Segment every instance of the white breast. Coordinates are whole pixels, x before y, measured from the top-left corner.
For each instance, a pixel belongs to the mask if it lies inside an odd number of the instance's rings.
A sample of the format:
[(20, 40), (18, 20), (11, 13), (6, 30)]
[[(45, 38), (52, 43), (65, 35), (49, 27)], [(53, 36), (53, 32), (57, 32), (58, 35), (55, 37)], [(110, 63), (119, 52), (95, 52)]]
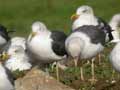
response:
[[(81, 47), (82, 49), (81, 50), (83, 51), (80, 51), (80, 57), (81, 59), (85, 59), (90, 58), (96, 55), (104, 49), (104, 48), (100, 43), (96, 44), (91, 43), (90, 38), (86, 35), (85, 34), (80, 32), (76, 32), (75, 34), (74, 32), (71, 36), (70, 35), (66, 41), (66, 45), (68, 43), (70, 39), (77, 37), (78, 38), (79, 37), (82, 41), (81, 40), (81, 44), (83, 40), (84, 41), (84, 45), (80, 45), (83, 47)], [(76, 43), (77, 43), (77, 42), (76, 41)], [(74, 48), (75, 48), (75, 47), (74, 46)], [(71, 53), (72, 53), (72, 52), (71, 51)], [(73, 55), (74, 55), (74, 54), (73, 53)]]
[(82, 16), (78, 16), (80, 17), (74, 21), (72, 26), (72, 30), (78, 29), (77, 28), (82, 26), (85, 25), (98, 25), (97, 19), (92, 15), (80, 15)]
[[(113, 40), (111, 41), (112, 43), (116, 43), (120, 41), (120, 32), (119, 32), (119, 26), (118, 25), (119, 22), (117, 20), (119, 20), (119, 16), (118, 19), (117, 18), (116, 19), (114, 17), (113, 20), (111, 20), (109, 24), (111, 26), (112, 30), (114, 30), (114, 31), (112, 31), (112, 35), (113, 35)], [(114, 19), (115, 19), (115, 20)]]
[(28, 47), (29, 51), (33, 53), (37, 59), (38, 59), (43, 62), (51, 62), (55, 60), (59, 60), (63, 58), (58, 56), (53, 52), (52, 47), (52, 42), (51, 44), (52, 40), (50, 37), (51, 33), (50, 32), (48, 33), (40, 33), (40, 34), (35, 36), (29, 43), (28, 41)]
[(109, 55), (110, 61), (111, 63), (115, 70), (116, 69), (119, 73), (120, 71), (120, 41), (119, 44), (118, 42), (112, 51), (111, 50), (110, 57)]
[(15, 45), (22, 46), (25, 50), (26, 48), (26, 44), (25, 46), (26, 42), (25, 38), (21, 37), (15, 37), (11, 39), (11, 46)]
[(25, 56), (27, 55), (21, 54), (22, 55), (18, 54), (20, 55), (11, 55), (11, 57), (5, 62), (5, 66), (11, 71), (20, 70), (18, 71), (29, 70), (32, 66), (29, 61), (30, 60), (29, 57)]

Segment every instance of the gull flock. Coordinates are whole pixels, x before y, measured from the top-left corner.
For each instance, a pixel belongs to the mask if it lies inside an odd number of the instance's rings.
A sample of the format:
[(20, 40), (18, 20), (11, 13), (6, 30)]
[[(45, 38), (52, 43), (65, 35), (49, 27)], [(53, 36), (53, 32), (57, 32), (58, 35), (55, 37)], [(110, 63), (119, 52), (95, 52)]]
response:
[(107, 43), (113, 43), (117, 44), (115, 46), (109, 55), (109, 60), (113, 67), (116, 71), (120, 72), (120, 56), (119, 58), (120, 52), (120, 33), (119, 35), (120, 29), (120, 14), (115, 14), (109, 22), (109, 23), (106, 22), (102, 19), (95, 16), (94, 12), (91, 6), (83, 5), (79, 7), (78, 7), (75, 14), (72, 15), (71, 18), (73, 21), (73, 23), (71, 27), (72, 28), (72, 32), (68, 35), (61, 31), (57, 31), (49, 30), (46, 25), (42, 22), (41, 21), (37, 21), (32, 24), (30, 32), (31, 32), (27, 38), (17, 36), (11, 38), (9, 35), (11, 31), (8, 31), (6, 27), (2, 25), (0, 25), (0, 90), (15, 90), (14, 86), (13, 71), (19, 70), (20, 71), (24, 71), (29, 70), (36, 64), (34, 63), (38, 63), (47, 65), (56, 62), (56, 73), (58, 81), (59, 79), (59, 73), (58, 69), (60, 62), (66, 60), (70, 57), (74, 62), (76, 68), (79, 60), (81, 63), (80, 69), (81, 73), (80, 77), (82, 81), (83, 79), (84, 81), (83, 68), (83, 62), (86, 60), (90, 60), (92, 61), (91, 68), (92, 77), (91, 81), (93, 82), (97, 79), (95, 79), (94, 68), (94, 63), (95, 57), (103, 51)]

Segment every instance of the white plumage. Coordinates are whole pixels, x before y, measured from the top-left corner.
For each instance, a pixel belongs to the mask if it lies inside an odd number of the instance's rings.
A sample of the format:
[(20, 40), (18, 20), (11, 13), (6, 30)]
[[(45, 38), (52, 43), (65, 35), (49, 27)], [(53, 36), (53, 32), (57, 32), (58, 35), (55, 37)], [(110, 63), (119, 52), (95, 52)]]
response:
[[(66, 40), (65, 45), (67, 51), (70, 56), (74, 59), (75, 65), (76, 67), (77, 65), (77, 61), (81, 59), (88, 59), (93, 57), (100, 53), (102, 51), (103, 51), (105, 43), (105, 38), (107, 33), (108, 33), (109, 38), (112, 38), (111, 33), (111, 31), (107, 30), (107, 32), (105, 32), (104, 33), (104, 28), (102, 29), (103, 28), (99, 28), (99, 26), (87, 25), (83, 25), (85, 26), (82, 26), (76, 29), (70, 34)], [(94, 68), (92, 68), (92, 75), (93, 75), (92, 80), (96, 80), (94, 78)], [(82, 72), (82, 66), (81, 69), (81, 80), (84, 80)], [(95, 65), (93, 65), (94, 59), (92, 59), (92, 60), (92, 67)], [(111, 39), (107, 39), (110, 40), (111, 40)]]
[(59, 60), (63, 58), (58, 56), (54, 53), (53, 52), (53, 51), (51, 47), (53, 46), (51, 45), (52, 43), (51, 44), (52, 41), (49, 36), (50, 36), (51, 33), (49, 31), (48, 33), (44, 32), (42, 33), (40, 33), (33, 38), (29, 43), (29, 47), (28, 45), (30, 52), (31, 50), (33, 54), (34, 53), (36, 58), (40, 60), (45, 63), (52, 62), (56, 60)]
[[(92, 8), (92, 7), (85, 5), (83, 5), (77, 8), (79, 9), (76, 10), (76, 14), (71, 17), (71, 18), (75, 19), (74, 18), (76, 19), (73, 21), (72, 29), (73, 31), (80, 27), (84, 26), (85, 25), (89, 25), (98, 26), (98, 24), (100, 28), (104, 29), (105, 33), (107, 30), (111, 30), (110, 26), (101, 18), (100, 17), (96, 17), (94, 14), (94, 12)], [(112, 37), (113, 39), (112, 34), (111, 35), (107, 33), (106, 34), (105, 41), (107, 42), (111, 41)], [(99, 59), (99, 65), (101, 61), (101, 56), (99, 53), (99, 57), (98, 61)], [(110, 39), (108, 35), (112, 36), (111, 37)]]
[(5, 65), (9, 70), (13, 71), (17, 70), (21, 71), (25, 70), (29, 70), (32, 66), (30, 63), (30, 59), (26, 54), (23, 47), (21, 46), (13, 45), (15, 46), (11, 46), (8, 50), (7, 53), (9, 55), (9, 59), (5, 62)]
[(27, 42), (27, 46), (29, 51), (32, 52), (33, 56), (34, 54), (36, 59), (37, 58), (40, 62), (46, 63), (49, 63), (54, 61), (58, 61), (64, 58), (66, 56), (62, 56), (56, 55), (52, 49), (52, 41), (53, 41), (51, 37), (50, 37), (52, 33), (51, 33), (43, 23), (39, 22), (35, 22), (34, 24), (33, 22), (32, 29), (33, 34), (35, 32), (36, 34), (33, 38), (31, 33), (31, 35), (30, 35)]
[(81, 32), (75, 32), (73, 33), (67, 38), (66, 43), (66, 45), (65, 43), (68, 53), (71, 53), (69, 54), (73, 56), (71, 57), (75, 57), (80, 56), (81, 59), (93, 58), (91, 57), (95, 56), (104, 49), (103, 45), (99, 44), (101, 43), (95, 44), (91, 43), (90, 37), (89, 37), (85, 34)]
[(116, 71), (120, 72), (120, 42), (118, 42), (115, 46), (111, 52), (109, 56), (109, 59), (113, 67)]
[[(34, 61), (33, 62), (41, 63), (45, 63), (45, 64), (59, 61), (64, 59), (65, 57), (66, 59), (67, 54), (65, 48), (65, 40), (67, 36), (62, 32), (58, 31), (49, 31), (45, 25), (41, 22), (36, 22), (32, 24), (32, 34), (29, 35), (27, 42), (27, 48), (29, 55), (33, 56), (34, 57)], [(56, 66), (56, 71), (57, 78), (59, 81), (58, 68), (58, 62)]]
[(93, 9), (89, 6), (85, 5), (78, 7), (77, 11), (76, 9), (76, 14), (71, 17), (72, 18), (74, 19), (75, 17), (75, 19), (72, 26), (72, 30), (78, 29), (77, 28), (82, 26), (85, 25), (96, 25), (94, 26), (98, 25), (98, 23), (97, 19), (94, 15)]
[(11, 39), (11, 45), (9, 46), (15, 46), (13, 45), (22, 46), (25, 50), (26, 48), (26, 39), (23, 37), (14, 37), (12, 38)]
[(112, 32), (113, 38), (114, 38), (111, 42), (115, 43), (120, 41), (120, 14), (115, 14), (110, 21), (109, 24), (111, 26), (112, 30), (115, 30)]
[(0, 61), (0, 90), (14, 90), (14, 87), (10, 81), (8, 77), (8, 73), (7, 75), (6, 70), (1, 63)]

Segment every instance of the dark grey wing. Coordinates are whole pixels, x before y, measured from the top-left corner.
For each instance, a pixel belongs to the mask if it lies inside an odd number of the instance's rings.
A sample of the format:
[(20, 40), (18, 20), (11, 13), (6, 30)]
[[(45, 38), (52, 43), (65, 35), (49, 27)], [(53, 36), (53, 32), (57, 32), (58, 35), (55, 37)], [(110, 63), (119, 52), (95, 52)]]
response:
[(113, 36), (111, 32), (113, 31), (108, 23), (101, 18), (99, 17), (97, 17), (97, 18), (99, 25), (98, 25), (100, 29), (104, 31), (106, 33), (108, 33), (109, 39), (109, 41), (113, 40)]
[(95, 44), (102, 43), (100, 44), (105, 45), (105, 37), (106, 35), (104, 31), (99, 28), (97, 27), (99, 26), (88, 25), (84, 25), (84, 26), (77, 28), (79, 29), (74, 30), (74, 32), (81, 32), (85, 34), (89, 37), (90, 37), (91, 42)]
[(10, 39), (9, 34), (8, 36), (7, 28), (2, 25), (0, 25), (0, 35), (6, 39), (6, 41), (9, 41)]
[(52, 31), (51, 37), (53, 41), (52, 44), (52, 48), (55, 54), (61, 56), (63, 56), (67, 54), (65, 48), (65, 41), (67, 37), (68, 36), (64, 33), (59, 31)]

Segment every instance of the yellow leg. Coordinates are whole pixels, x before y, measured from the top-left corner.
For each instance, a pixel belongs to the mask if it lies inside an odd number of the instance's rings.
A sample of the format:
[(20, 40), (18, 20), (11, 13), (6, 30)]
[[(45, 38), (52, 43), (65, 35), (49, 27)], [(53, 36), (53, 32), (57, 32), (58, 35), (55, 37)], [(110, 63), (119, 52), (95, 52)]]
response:
[(90, 61), (88, 59), (86, 64), (89, 65), (90, 63)]
[(117, 76), (118, 78), (119, 79), (120, 79), (120, 75), (119, 72)]
[(99, 65), (101, 65), (101, 54), (99, 53), (98, 55)]
[(54, 68), (56, 64), (56, 62), (54, 62), (51, 64), (51, 68), (53, 72), (54, 70)]
[(92, 58), (91, 70), (92, 78), (91, 80), (90, 78), (91, 83), (94, 84), (97, 80), (95, 78), (95, 73), (94, 62), (95, 58)]
[(115, 70), (113, 68), (112, 75), (112, 80), (115, 80)]
[(75, 58), (74, 61), (75, 67), (79, 66), (78, 65), (78, 58)]
[[(83, 70), (82, 65), (80, 67), (80, 77), (82, 81), (84, 81)], [(78, 57), (76, 58), (74, 58), (74, 63), (76, 68), (78, 65), (77, 66), (78, 62)], [(82, 59), (81, 62), (82, 63)]]
[(95, 79), (94, 67), (94, 59), (93, 57), (91, 67), (92, 73), (91, 71), (92, 77), (92, 79)]
[(115, 70), (113, 70), (112, 73), (111, 83), (114, 84), (112, 83), (116, 83), (115, 76)]
[(80, 77), (82, 81), (84, 81), (83, 70), (82, 65), (80, 68), (80, 74), (81, 76)]

